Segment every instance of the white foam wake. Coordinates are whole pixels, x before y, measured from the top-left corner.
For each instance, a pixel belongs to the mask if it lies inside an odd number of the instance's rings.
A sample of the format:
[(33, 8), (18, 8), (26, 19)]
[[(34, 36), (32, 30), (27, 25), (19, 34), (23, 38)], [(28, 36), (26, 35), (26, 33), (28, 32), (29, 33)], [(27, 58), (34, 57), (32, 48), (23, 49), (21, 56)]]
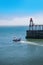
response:
[(43, 44), (35, 43), (36, 42), (25, 41), (21, 41), (19, 42), (26, 44), (24, 43), (28, 44), (40, 46), (43, 46)]

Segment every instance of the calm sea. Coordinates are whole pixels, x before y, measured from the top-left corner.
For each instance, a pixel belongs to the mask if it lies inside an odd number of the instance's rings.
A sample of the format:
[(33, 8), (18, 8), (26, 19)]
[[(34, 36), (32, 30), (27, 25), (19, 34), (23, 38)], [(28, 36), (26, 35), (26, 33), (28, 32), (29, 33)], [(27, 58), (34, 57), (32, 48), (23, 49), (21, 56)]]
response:
[[(19, 26), (15, 27), (0, 27), (0, 65), (43, 65), (43, 41), (42, 44), (37, 43), (39, 42), (30, 41), (26, 41), (25, 37), (26, 35), (26, 30), (28, 29), (28, 25), (27, 27), (25, 26)], [(19, 42), (15, 42), (11, 41), (15, 38), (13, 37), (21, 38), (21, 41)], [(40, 43), (41, 43), (41, 42), (40, 41)]]

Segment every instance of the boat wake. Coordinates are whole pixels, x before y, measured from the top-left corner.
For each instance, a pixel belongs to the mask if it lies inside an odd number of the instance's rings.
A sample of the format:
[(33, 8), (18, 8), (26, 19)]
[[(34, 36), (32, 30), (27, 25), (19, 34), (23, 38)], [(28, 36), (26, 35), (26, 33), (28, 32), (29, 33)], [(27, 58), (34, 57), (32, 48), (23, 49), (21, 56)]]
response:
[[(43, 46), (43, 44), (36, 43), (34, 42), (26, 41), (20, 40), (22, 41), (16, 42), (16, 44), (20, 43), (25, 44), (34, 45), (39, 46)], [(1, 46), (0, 44), (0, 48), (5, 47), (11, 47), (16, 45), (12, 44), (9, 44), (11, 45), (7, 45)]]
[(20, 41), (21, 43), (28, 44), (32, 45), (43, 46), (43, 44), (35, 43), (36, 42), (24, 41)]

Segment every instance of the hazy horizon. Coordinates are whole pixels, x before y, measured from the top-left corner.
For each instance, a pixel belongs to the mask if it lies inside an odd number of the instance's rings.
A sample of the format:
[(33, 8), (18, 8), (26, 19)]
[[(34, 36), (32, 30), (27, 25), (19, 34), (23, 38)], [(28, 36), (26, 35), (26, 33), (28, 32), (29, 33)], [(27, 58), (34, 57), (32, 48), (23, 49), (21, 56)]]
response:
[(37, 0), (39, 1), (35, 0), (37, 1), (31, 0), (0, 0), (0, 26), (25, 26), (29, 25), (29, 19), (32, 17), (35, 24), (43, 24), (43, 0)]

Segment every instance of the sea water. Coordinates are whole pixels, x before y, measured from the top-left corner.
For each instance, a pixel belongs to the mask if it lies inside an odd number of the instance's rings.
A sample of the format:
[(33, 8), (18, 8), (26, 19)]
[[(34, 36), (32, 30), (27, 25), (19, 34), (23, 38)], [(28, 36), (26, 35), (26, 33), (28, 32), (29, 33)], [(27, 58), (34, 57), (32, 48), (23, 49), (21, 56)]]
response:
[[(37, 43), (33, 41), (26, 41), (25, 37), (26, 35), (26, 31), (28, 28), (28, 26), (17, 26), (13, 27), (0, 27), (0, 65), (43, 65), (43, 41), (42, 44), (39, 44), (37, 41)], [(21, 38), (21, 41), (19, 42), (15, 42), (13, 41), (14, 37)], [(41, 43), (41, 42), (40, 41), (40, 43)]]

